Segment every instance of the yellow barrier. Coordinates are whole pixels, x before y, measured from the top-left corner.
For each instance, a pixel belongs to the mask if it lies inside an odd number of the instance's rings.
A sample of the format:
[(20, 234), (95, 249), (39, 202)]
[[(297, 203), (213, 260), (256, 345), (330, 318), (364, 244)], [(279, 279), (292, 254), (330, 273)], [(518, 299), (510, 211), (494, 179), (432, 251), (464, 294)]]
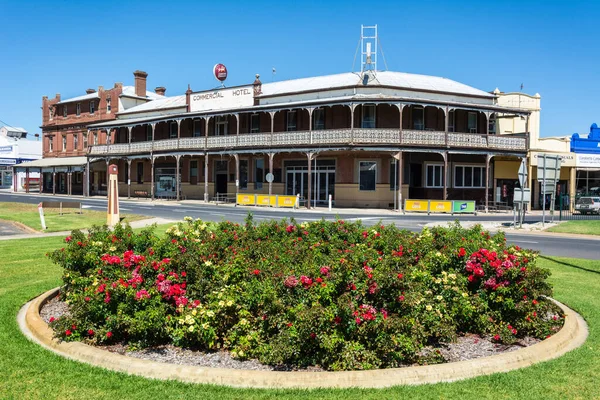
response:
[(405, 200), (405, 211), (414, 212), (428, 212), (429, 210), (429, 201), (427, 200), (407, 200), (409, 199)]
[(430, 202), (429, 211), (432, 213), (451, 213), (452, 211), (452, 201), (437, 201), (431, 200)]
[(263, 206), (275, 206), (275, 198), (276, 198), (273, 194), (272, 196), (266, 195), (257, 195), (256, 205)]
[(256, 205), (256, 199), (254, 194), (238, 194), (237, 197), (237, 204), (244, 205)]
[(297, 198), (295, 197), (297, 196), (283, 196), (279, 195), (277, 199), (277, 206), (282, 207), (295, 207)]

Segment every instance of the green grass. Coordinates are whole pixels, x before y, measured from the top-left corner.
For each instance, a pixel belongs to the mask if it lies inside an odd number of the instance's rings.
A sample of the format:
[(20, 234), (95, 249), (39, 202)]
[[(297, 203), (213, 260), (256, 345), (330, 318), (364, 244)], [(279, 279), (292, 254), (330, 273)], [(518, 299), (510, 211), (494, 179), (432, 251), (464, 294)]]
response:
[(236, 389), (214, 386), (155, 381), (104, 370), (65, 359), (30, 342), (21, 334), (15, 318), (20, 307), (30, 299), (47, 290), (60, 284), (60, 270), (46, 259), (45, 253), (62, 246), (63, 238), (49, 237), (48, 238), (0, 241), (0, 360), (0, 398), (37, 399), (147, 399), (151, 398), (178, 399), (268, 399), (291, 398), (312, 399), (335, 398), (347, 400), (354, 399), (448, 399), (499, 399), (577, 399), (600, 398), (600, 295), (600, 262), (561, 258), (541, 258), (542, 265), (553, 270), (551, 280), (555, 287), (555, 297), (581, 313), (590, 325), (590, 336), (584, 346), (558, 359), (513, 372), (482, 377), (454, 383), (372, 390), (351, 389), (343, 390), (274, 390)]
[[(77, 209), (65, 209), (63, 215), (59, 215), (59, 209), (44, 209), (45, 220), (47, 228), (46, 232), (68, 231), (76, 229), (83, 229), (95, 225), (101, 225), (106, 223), (106, 212), (88, 210), (84, 209), (83, 214), (79, 214)], [(37, 205), (20, 203), (0, 203), (0, 219), (19, 222), (33, 229), (38, 231), (42, 229)], [(120, 217), (124, 218), (124, 222), (130, 222), (146, 218), (144, 216), (132, 214), (121, 214)]]
[(556, 226), (549, 228), (547, 231), (551, 232), (564, 233), (582, 234), (595, 235), (600, 235), (600, 220), (573, 220), (571, 221), (566, 221)]

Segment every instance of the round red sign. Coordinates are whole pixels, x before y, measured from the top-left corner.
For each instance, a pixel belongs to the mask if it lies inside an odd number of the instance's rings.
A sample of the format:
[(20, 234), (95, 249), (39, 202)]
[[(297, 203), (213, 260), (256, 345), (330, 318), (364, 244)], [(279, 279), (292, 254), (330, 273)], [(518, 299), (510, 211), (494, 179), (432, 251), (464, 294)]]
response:
[(227, 69), (224, 65), (219, 63), (214, 66), (213, 71), (214, 75), (216, 79), (222, 82), (226, 80), (227, 76)]

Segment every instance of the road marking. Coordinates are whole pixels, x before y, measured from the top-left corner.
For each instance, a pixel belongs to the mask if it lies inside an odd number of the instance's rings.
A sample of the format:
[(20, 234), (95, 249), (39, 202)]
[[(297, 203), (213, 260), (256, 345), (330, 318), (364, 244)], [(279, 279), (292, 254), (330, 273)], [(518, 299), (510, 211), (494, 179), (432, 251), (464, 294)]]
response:
[(524, 243), (538, 244), (540, 242), (535, 241), (519, 240), (513, 240), (507, 239), (513, 242)]
[(154, 209), (152, 207), (138, 206), (138, 208), (143, 209)]

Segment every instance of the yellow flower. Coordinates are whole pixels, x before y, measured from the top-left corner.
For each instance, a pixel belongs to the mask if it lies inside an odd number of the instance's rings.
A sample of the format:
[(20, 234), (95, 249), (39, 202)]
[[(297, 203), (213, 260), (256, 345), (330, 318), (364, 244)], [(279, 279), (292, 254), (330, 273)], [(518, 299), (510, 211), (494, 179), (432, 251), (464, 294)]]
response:
[(195, 329), (193, 325), (191, 326), (189, 326), (188, 331), (190, 332), (194, 332), (194, 328)]
[(114, 246), (112, 246), (108, 249), (113, 252), (116, 251), (116, 247)]
[(192, 312), (192, 315), (195, 315), (193, 316), (197, 315), (197, 311), (195, 308)]
[(440, 295), (437, 295), (436, 298), (439, 302), (440, 301), (444, 298)]
[(206, 266), (211, 266), (212, 264), (212, 262), (210, 261), (205, 261), (204, 264)]
[(426, 308), (427, 311), (431, 311), (432, 310), (432, 306), (431, 305), (427, 305)]
[(468, 293), (464, 292), (462, 294), (463, 297), (468, 297)]
[(232, 306), (233, 302), (232, 300), (228, 300), (230, 301), (226, 301), (228, 302), (226, 303), (228, 307)]
[(222, 299), (221, 302), (220, 300), (218, 304), (221, 308), (222, 307), (226, 304), (225, 303)]

